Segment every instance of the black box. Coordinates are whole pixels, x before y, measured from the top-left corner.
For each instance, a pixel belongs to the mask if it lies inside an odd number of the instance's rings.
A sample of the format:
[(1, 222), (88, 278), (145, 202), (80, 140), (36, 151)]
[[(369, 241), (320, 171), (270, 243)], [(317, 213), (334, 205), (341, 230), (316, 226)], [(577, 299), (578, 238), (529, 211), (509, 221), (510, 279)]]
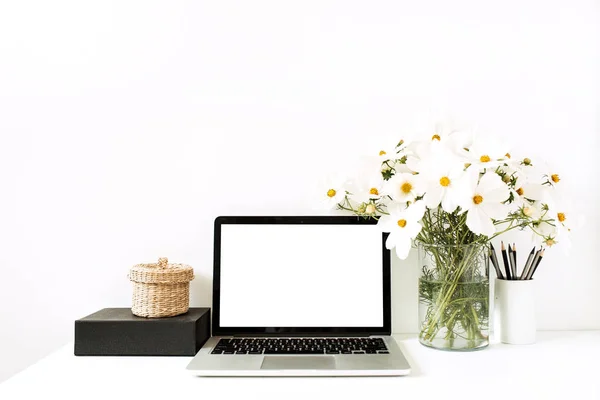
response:
[(78, 356), (194, 356), (210, 336), (210, 308), (190, 308), (186, 314), (164, 318), (144, 318), (133, 315), (130, 308), (107, 308), (75, 321), (75, 340), (74, 353)]

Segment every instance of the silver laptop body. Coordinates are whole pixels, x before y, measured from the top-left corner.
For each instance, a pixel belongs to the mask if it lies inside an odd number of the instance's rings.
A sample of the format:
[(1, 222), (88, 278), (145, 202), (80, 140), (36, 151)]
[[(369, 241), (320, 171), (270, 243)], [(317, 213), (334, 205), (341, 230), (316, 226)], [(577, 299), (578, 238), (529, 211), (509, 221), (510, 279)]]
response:
[(212, 331), (213, 335), (188, 365), (187, 369), (197, 376), (364, 376), (407, 375), (411, 367), (391, 335), (390, 253), (385, 247), (386, 236), (377, 229), (376, 222), (356, 217), (219, 217), (215, 220)]

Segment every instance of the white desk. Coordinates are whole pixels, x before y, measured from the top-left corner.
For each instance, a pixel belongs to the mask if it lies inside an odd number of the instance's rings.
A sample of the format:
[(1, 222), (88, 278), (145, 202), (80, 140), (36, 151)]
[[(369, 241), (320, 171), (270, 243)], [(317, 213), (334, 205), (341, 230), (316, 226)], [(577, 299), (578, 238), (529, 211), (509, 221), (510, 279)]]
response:
[(433, 350), (421, 346), (413, 335), (397, 335), (396, 339), (413, 367), (413, 374), (404, 377), (312, 378), (200, 378), (189, 375), (185, 368), (191, 357), (74, 357), (71, 343), (0, 385), (0, 399), (110, 399), (161, 399), (165, 400), (188, 399), (291, 399), (300, 398), (314, 400), (321, 398), (374, 400), (381, 399), (491, 399), (513, 400), (522, 399), (566, 399), (580, 394), (586, 399), (600, 399), (600, 331), (538, 332), (538, 344), (526, 346), (494, 344), (482, 351), (467, 353), (455, 353)]

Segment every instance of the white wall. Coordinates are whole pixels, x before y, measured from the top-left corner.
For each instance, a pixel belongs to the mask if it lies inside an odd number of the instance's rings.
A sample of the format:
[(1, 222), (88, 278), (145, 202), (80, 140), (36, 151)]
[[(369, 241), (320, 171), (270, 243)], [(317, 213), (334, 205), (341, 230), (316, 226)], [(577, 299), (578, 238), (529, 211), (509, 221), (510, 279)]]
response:
[[(538, 274), (539, 328), (544, 329), (600, 329), (600, 271), (597, 254), (598, 194), (598, 2), (581, 0), (484, 2), (478, 1), (253, 1), (195, 1), (0, 2), (0, 381), (72, 339), (74, 320), (106, 306), (129, 306), (131, 289), (126, 274), (131, 265), (164, 256), (194, 265), (197, 278), (192, 285), (192, 305), (209, 305), (212, 251), (212, 220), (220, 214), (305, 214), (314, 212), (313, 190), (317, 181), (347, 158), (379, 147), (419, 115), (442, 112), (473, 122), (558, 165), (565, 185), (571, 188), (578, 210), (588, 218), (585, 228), (573, 234), (574, 248), (569, 258), (555, 251)], [(395, 331), (416, 330), (416, 268), (409, 260), (394, 266), (395, 323)]]

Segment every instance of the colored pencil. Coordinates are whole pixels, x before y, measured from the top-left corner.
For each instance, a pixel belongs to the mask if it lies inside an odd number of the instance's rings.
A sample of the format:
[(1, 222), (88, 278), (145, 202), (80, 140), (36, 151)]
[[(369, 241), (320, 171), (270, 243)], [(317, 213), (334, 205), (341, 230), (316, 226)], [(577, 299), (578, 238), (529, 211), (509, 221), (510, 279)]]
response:
[(512, 248), (510, 244), (508, 244), (508, 259), (510, 267), (511, 275), (511, 279), (515, 279), (516, 275), (515, 270), (516, 268), (514, 264), (513, 252)]
[(509, 266), (507, 254), (506, 249), (503, 242), (501, 242), (501, 251), (504, 265), (506, 274), (506, 278), (507, 280), (511, 280), (510, 268)]
[(491, 261), (496, 271), (497, 277), (500, 279), (505, 279), (500, 269), (496, 254), (495, 249), (491, 243), (490, 244), (491, 248), (490, 253), (491, 251)]
[(533, 259), (533, 258), (535, 251), (535, 247), (533, 247), (528, 257), (524, 267), (521, 275), (519, 279), (522, 280), (524, 280), (525, 279), (529, 268), (530, 268), (530, 264)]
[(533, 275), (533, 270), (538, 261), (540, 255), (542, 251), (542, 249), (541, 249), (536, 252), (534, 257), (531, 263), (530, 267), (528, 271), (525, 279), (527, 280), (531, 279), (532, 273)]
[(513, 242), (512, 257), (513, 255), (513, 264), (514, 270), (513, 268), (512, 275), (514, 280), (518, 279), (518, 268), (517, 259), (516, 246)]
[(529, 275), (529, 279), (532, 279), (533, 275), (537, 269), (541, 262), (545, 251), (545, 249), (543, 250), (541, 250), (541, 252), (535, 265), (532, 269), (531, 273)]

